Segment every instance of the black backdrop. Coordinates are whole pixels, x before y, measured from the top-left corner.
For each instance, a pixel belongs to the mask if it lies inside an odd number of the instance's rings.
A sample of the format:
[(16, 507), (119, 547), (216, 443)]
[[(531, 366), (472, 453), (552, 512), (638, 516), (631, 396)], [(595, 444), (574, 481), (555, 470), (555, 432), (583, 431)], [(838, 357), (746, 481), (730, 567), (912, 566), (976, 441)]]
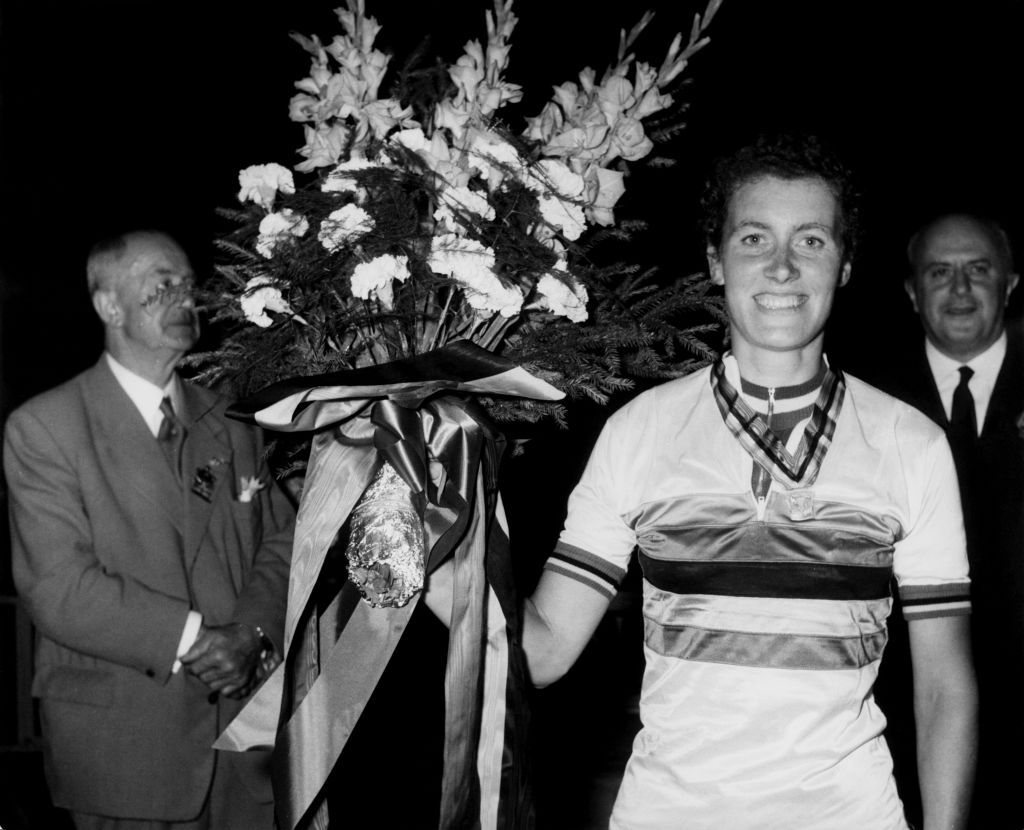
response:
[[(184, 240), (201, 270), (209, 267), (216, 206), (233, 203), (238, 168), (255, 162), (295, 163), (302, 130), (286, 118), (293, 82), (307, 74), (307, 55), (286, 36), (291, 29), (330, 38), (338, 29), (331, 9), (339, 1), (278, 3), (129, 0), (3, 0), (0, 16), (2, 190), (3, 410), (89, 364), (100, 344), (83, 285), (83, 257), (90, 243), (106, 231), (134, 225), (166, 226)], [(693, 216), (700, 178), (715, 151), (760, 128), (791, 127), (819, 132), (839, 143), (862, 175), (866, 201), (866, 238), (851, 285), (844, 291), (834, 321), (830, 350), (855, 356), (881, 354), (914, 325), (900, 288), (904, 239), (922, 214), (942, 205), (974, 205), (1002, 216), (1016, 240), (1021, 232), (1022, 141), (1018, 120), (1023, 6), (1019, 0), (876, 3), (850, 0), (725, 1), (711, 31), (712, 44), (689, 65), (690, 126), (668, 150), (681, 161), (672, 171), (638, 171), (631, 179), (620, 212), (652, 220), (652, 231), (637, 248), (637, 257), (659, 262), (667, 277), (704, 266)], [(551, 84), (569, 80), (586, 63), (600, 70), (613, 58), (619, 29), (633, 24), (646, 4), (620, 4), (602, 10), (587, 0), (520, 0), (508, 78), (526, 86), (525, 116), (537, 113)], [(428, 33), (437, 55), (453, 61), (467, 38), (482, 36), (486, 0), (368, 0), (369, 10), (384, 26), (377, 43), (403, 56)], [(691, 0), (650, 0), (657, 17), (637, 50), (647, 60), (659, 60), (673, 32), (687, 29), (697, 5)]]

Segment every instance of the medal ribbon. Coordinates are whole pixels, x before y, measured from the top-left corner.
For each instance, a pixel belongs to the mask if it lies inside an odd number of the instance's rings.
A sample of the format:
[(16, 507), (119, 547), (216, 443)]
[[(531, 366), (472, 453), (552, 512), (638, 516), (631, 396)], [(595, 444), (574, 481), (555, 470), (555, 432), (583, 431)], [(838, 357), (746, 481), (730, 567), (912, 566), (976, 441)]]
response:
[(725, 362), (720, 360), (713, 367), (710, 379), (716, 402), (726, 425), (749, 455), (771, 474), (772, 478), (787, 489), (813, 486), (830, 445), (845, 395), (845, 383), (841, 373), (827, 368), (819, 394), (795, 455), (791, 454), (783, 443), (769, 427), (765, 418), (750, 407), (742, 398), (726, 377)]

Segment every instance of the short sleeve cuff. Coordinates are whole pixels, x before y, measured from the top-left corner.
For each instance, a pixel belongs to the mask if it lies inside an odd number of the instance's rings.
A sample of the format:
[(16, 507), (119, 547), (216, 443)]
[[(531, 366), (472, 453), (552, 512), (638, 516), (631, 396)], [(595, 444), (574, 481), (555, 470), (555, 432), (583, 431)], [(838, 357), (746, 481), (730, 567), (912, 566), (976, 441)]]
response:
[(614, 597), (625, 575), (625, 570), (590, 552), (560, 540), (556, 545), (555, 549), (544, 565), (544, 569), (560, 574), (588, 586), (610, 599)]
[(908, 621), (941, 617), (967, 615), (971, 613), (970, 592), (970, 581), (959, 581), (946, 583), (926, 585), (900, 585), (899, 592), (903, 607), (904, 618)]

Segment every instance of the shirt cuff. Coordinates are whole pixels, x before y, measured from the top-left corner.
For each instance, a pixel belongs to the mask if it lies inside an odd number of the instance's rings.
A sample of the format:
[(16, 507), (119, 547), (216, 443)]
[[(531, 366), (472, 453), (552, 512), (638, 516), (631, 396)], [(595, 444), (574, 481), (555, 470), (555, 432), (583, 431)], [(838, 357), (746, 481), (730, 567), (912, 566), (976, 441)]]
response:
[[(203, 619), (202, 614), (194, 610), (190, 610), (180, 639), (176, 654), (178, 658), (184, 655), (192, 646), (197, 638)], [(178, 673), (182, 666), (180, 659), (176, 659), (173, 664), (171, 670), (172, 675)]]

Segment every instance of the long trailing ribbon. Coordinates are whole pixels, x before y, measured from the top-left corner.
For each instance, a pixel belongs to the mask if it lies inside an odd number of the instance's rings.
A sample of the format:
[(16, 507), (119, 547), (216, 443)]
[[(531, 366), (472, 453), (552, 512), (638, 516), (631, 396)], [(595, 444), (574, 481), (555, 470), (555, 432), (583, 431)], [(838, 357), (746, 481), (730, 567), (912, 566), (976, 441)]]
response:
[(527, 674), (517, 640), (516, 610), (507, 541), (495, 518), (501, 438), (468, 394), (484, 392), (557, 400), (562, 393), (503, 359), (464, 341), (406, 361), (278, 384), (228, 411), (233, 417), (282, 430), (332, 427), (315, 435), (296, 530), (285, 633), (285, 661), (218, 741), (219, 748), (242, 749), (271, 742), (266, 714), (273, 711), (275, 695), (280, 697), (275, 753), (275, 792), (280, 827), (327, 826), (322, 789), (406, 626), (418, 597), (403, 608), (368, 608), (351, 584), (337, 579), (338, 533), (382, 459), (393, 466), (410, 488), (424, 521), (428, 574), (454, 556), (454, 597), (446, 674), (445, 744), (440, 827), (527, 827), (532, 820), (525, 775), (515, 756), (525, 734), (521, 715)]

